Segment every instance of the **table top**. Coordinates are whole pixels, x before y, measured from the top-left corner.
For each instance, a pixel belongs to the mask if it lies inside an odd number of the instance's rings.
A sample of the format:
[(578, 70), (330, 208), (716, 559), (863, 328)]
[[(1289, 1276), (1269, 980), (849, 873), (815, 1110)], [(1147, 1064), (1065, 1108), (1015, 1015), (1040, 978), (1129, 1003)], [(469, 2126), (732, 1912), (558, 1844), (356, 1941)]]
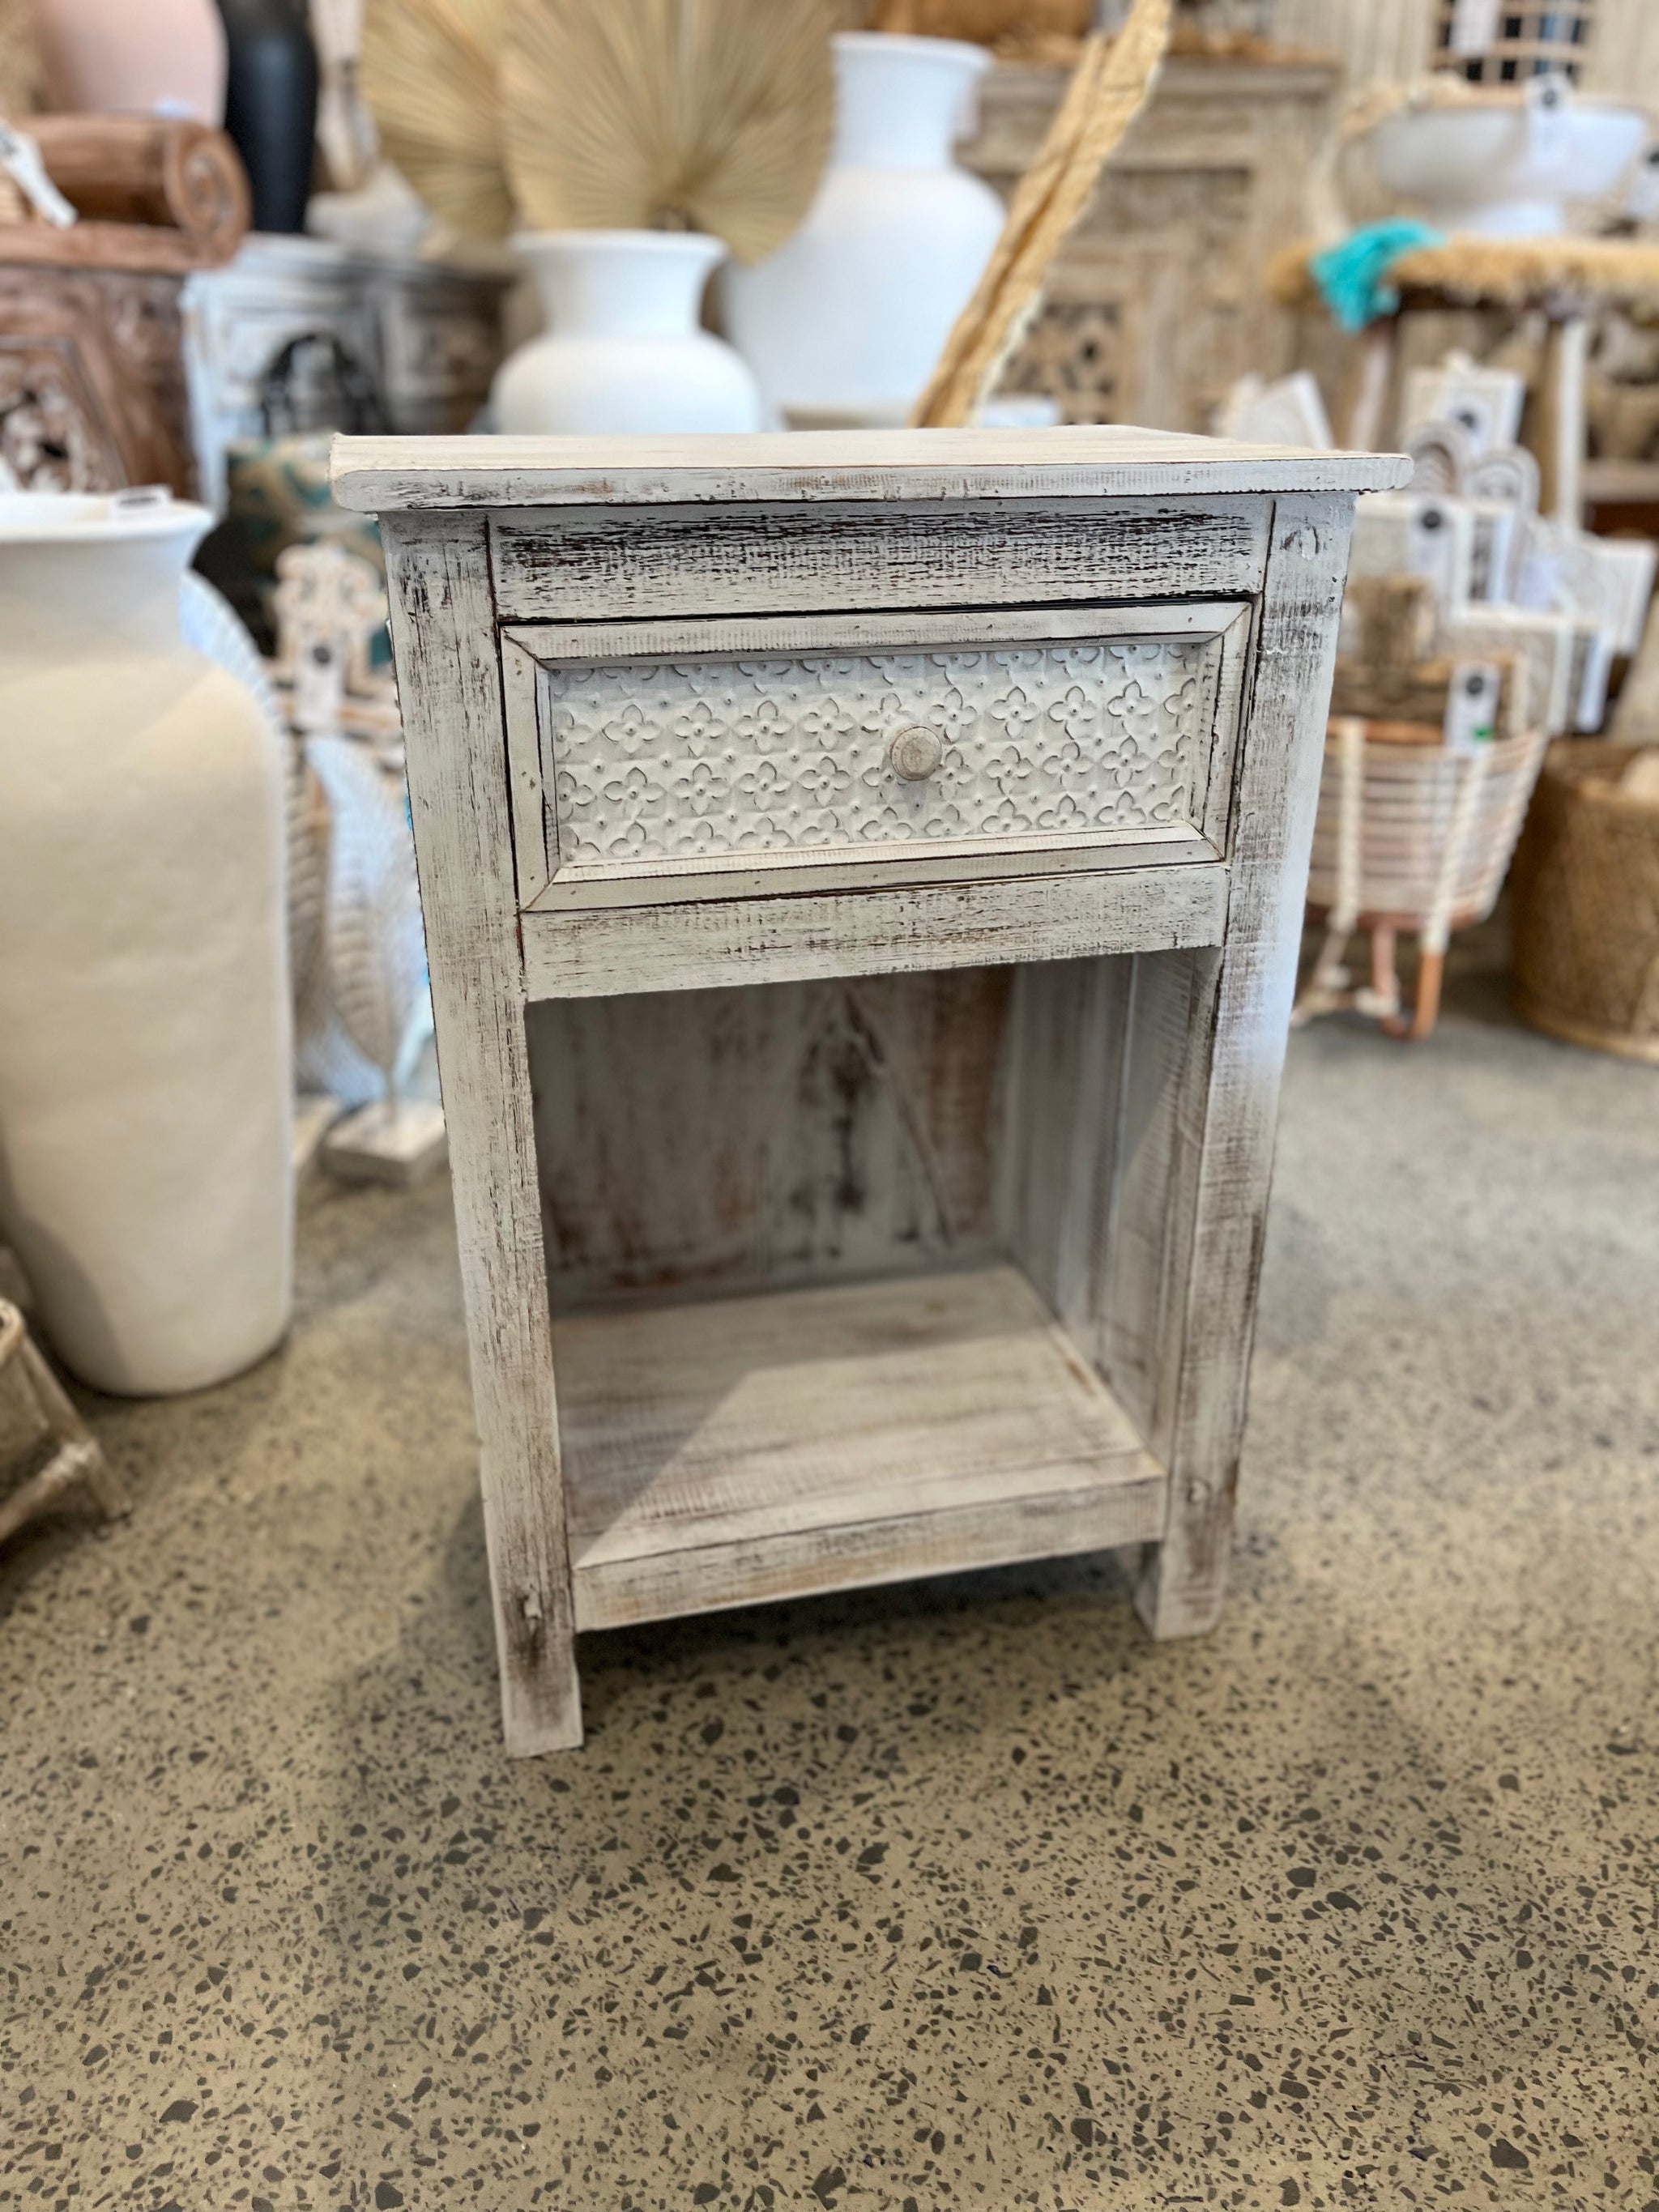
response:
[(1174, 496), (1291, 492), (1365, 492), (1397, 489), (1409, 481), (1413, 464), (1404, 456), (1321, 452), (1121, 426), (1090, 426), (1032, 429), (869, 430), (694, 436), (337, 438), (331, 456), (334, 494), (341, 506), (358, 512), (548, 506)]

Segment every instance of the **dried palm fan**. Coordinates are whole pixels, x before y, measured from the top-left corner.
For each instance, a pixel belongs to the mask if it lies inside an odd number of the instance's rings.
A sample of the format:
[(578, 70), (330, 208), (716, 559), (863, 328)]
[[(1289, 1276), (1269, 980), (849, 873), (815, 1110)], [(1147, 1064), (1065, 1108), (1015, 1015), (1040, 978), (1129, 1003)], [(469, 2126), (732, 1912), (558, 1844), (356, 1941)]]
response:
[(501, 238), (513, 226), (514, 207), (502, 163), (498, 64), (507, 10), (506, 0), (366, 0), (359, 81), (379, 127), (386, 155), (436, 216), (468, 237)]
[(835, 111), (830, 35), (837, 17), (834, 0), (512, 0), (502, 75), (507, 164), (514, 195), (533, 228), (694, 228), (721, 238), (741, 261), (757, 260), (785, 241), (805, 215), (827, 156)]
[(975, 295), (963, 311), (912, 418), (917, 427), (955, 427), (971, 422), (1039, 307), (1049, 270), (1068, 233), (1087, 208), (1105, 162), (1152, 93), (1170, 38), (1172, 0), (1135, 0), (1128, 19), (1114, 39), (1090, 38), (1037, 157), (1016, 189), (1001, 236)]

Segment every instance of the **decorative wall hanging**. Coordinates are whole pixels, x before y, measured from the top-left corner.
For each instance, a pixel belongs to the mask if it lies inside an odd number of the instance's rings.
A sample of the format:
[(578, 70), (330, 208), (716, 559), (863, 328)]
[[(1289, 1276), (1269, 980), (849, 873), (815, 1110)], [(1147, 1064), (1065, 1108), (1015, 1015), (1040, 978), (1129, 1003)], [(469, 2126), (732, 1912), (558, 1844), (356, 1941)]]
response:
[(740, 261), (753, 261), (775, 250), (797, 227), (809, 205), (830, 146), (834, 100), (830, 50), (831, 0), (510, 0), (501, 74), (507, 162), (517, 204), (529, 229), (692, 229), (720, 238)]
[(751, 269), (732, 268), (721, 278), (726, 324), (773, 406), (799, 428), (852, 422), (903, 423), (953, 322), (976, 283), (1001, 228), (1002, 207), (989, 187), (954, 164), (951, 149), (976, 83), (990, 65), (981, 48), (954, 41), (849, 33), (833, 41), (838, 107), (833, 156), (804, 222), (785, 245)]
[(182, 642), (179, 584), (209, 515), (155, 494), (97, 498), (0, 496), (0, 939), (8, 949), (0, 969), (1, 1228), (35, 1290), (42, 1324), (67, 1364), (98, 1389), (137, 1395), (189, 1390), (226, 1378), (270, 1351), (286, 1328), (291, 1297), (291, 1030), (283, 889), (283, 763), (266, 718), (240, 684)]
[(507, 0), (366, 0), (361, 61), (361, 84), (379, 128), (384, 151), (439, 220), (465, 238), (499, 240), (514, 225), (513, 203), (505, 173), (498, 74), (507, 20)]

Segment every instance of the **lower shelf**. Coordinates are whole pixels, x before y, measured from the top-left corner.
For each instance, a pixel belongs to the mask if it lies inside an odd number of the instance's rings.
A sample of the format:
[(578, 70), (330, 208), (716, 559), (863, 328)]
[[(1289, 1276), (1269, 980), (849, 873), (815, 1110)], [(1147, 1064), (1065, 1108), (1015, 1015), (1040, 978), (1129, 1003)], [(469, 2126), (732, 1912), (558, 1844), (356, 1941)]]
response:
[(1150, 1540), (1164, 1534), (1166, 1478), (1106, 1386), (1091, 1371), (1017, 1268), (992, 1267), (566, 1320), (555, 1323), (554, 1343), (577, 1626), (591, 1629), (818, 1591)]

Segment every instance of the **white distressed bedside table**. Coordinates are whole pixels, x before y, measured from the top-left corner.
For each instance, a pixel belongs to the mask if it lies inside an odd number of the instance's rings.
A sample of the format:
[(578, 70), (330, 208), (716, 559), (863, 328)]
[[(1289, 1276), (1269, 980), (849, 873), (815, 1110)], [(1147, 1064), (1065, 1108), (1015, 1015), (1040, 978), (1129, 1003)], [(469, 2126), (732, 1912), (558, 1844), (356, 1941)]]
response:
[(1138, 1607), (1159, 1637), (1207, 1629), (1222, 1601), (1279, 1086), (1354, 495), (1401, 484), (1407, 463), (1107, 429), (611, 440), (341, 440), (334, 450), (337, 495), (382, 520), (459, 1224), (508, 1749), (524, 1754), (580, 1741), (577, 1631), (1050, 1554), (1139, 1547)]

